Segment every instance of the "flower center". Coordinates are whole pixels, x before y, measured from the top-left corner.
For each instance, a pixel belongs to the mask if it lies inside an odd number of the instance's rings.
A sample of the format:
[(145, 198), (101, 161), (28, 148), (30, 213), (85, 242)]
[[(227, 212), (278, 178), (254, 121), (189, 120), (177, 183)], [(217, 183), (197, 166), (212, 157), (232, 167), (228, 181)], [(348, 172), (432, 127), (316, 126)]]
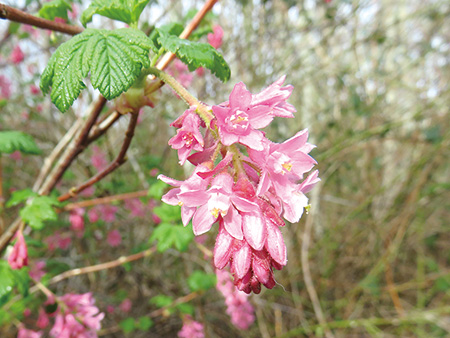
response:
[(182, 139), (185, 143), (187, 147), (190, 147), (192, 144), (194, 140), (194, 138), (192, 134), (193, 133), (188, 132), (186, 133), (182, 136)]
[(292, 168), (292, 163), (288, 162), (286, 162), (282, 164), (282, 168), (283, 167), (285, 171), (290, 172)]
[(247, 130), (249, 124), (248, 120), (248, 116), (245, 112), (240, 110), (236, 110), (231, 116), (226, 119), (226, 121), (228, 125), (232, 130), (240, 132), (243, 131)]

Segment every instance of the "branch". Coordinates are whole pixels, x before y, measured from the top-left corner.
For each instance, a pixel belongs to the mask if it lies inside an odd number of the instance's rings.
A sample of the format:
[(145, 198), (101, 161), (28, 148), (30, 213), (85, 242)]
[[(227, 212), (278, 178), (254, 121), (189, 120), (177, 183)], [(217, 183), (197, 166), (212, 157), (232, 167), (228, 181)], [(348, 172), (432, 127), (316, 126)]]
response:
[(41, 28), (59, 32), (71, 35), (75, 35), (81, 33), (84, 29), (78, 26), (70, 25), (63, 23), (59, 23), (49, 20), (37, 17), (24, 12), (18, 9), (0, 3), (0, 18), (20, 23), (27, 24)]
[(118, 201), (147, 196), (149, 192), (146, 190), (139, 191), (128, 193), (121, 194), (88, 200), (83, 201), (75, 203), (71, 203), (65, 206), (62, 210), (68, 211), (73, 210), (79, 208), (83, 208), (92, 206), (105, 204), (109, 204), (114, 201)]
[(75, 196), (80, 192), (91, 186), (105, 177), (110, 173), (127, 161), (125, 156), (134, 135), (134, 131), (137, 123), (139, 113), (135, 112), (131, 114), (129, 125), (127, 130), (125, 134), (125, 138), (118, 156), (116, 158), (109, 166), (85, 182), (79, 186), (73, 188), (67, 193), (59, 197), (58, 200), (61, 202), (65, 201)]
[[(48, 284), (54, 284), (71, 277), (103, 270), (114, 268), (124, 264), (130, 262), (152, 255), (156, 250), (156, 246), (140, 252), (129, 256), (122, 256), (115, 260), (108, 262), (81, 268), (77, 268), (72, 270), (66, 271), (60, 274), (55, 276), (49, 280)], [(32, 290), (29, 291), (32, 292)]]

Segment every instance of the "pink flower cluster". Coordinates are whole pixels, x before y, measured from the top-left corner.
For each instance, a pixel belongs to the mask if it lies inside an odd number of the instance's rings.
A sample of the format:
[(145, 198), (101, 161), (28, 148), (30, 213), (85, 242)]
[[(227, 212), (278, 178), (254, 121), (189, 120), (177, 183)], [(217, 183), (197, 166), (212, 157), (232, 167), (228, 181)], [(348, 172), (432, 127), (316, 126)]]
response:
[(65, 305), (65, 309), (60, 309), (56, 316), (54, 325), (50, 332), (50, 336), (61, 338), (86, 338), (97, 337), (96, 331), (101, 328), (101, 321), (104, 317), (104, 313), (100, 313), (98, 308), (94, 305), (95, 301), (91, 293), (84, 294), (67, 294), (59, 298)]
[(203, 324), (193, 320), (191, 316), (187, 315), (186, 315), (183, 321), (183, 325), (181, 330), (178, 333), (178, 337), (181, 338), (203, 338), (205, 337)]
[[(261, 291), (261, 283), (271, 290), (275, 285), (272, 268), (281, 269), (287, 261), (285, 244), (280, 229), (285, 223), (282, 217), (291, 222), (298, 222), (309, 200), (304, 195), (319, 181), (317, 170), (304, 179), (304, 174), (312, 169), (317, 162), (307, 154), (315, 147), (307, 143), (308, 131), (301, 131), (288, 140), (280, 144), (269, 141), (261, 129), (269, 125), (275, 116), (288, 118), (293, 116), (295, 108), (286, 101), (292, 93), (293, 86), (283, 86), (284, 76), (256, 95), (249, 92), (243, 83), (236, 84), (227, 102), (210, 108), (215, 117), (211, 120), (203, 114), (202, 120), (198, 117), (196, 107), (191, 107), (171, 125), (179, 129), (169, 143), (178, 153), (181, 164), (188, 160), (197, 167), (192, 176), (181, 182), (160, 174), (159, 179), (175, 187), (161, 199), (168, 204), (181, 206), (182, 220), (185, 226), (192, 220), (194, 235), (200, 235), (210, 230), (214, 223), (219, 222), (219, 230), (214, 250), (214, 263), (217, 269), (222, 269), (229, 264), (238, 289), (247, 293)], [(199, 128), (205, 128), (204, 137)]]
[(225, 298), (225, 302), (227, 306), (227, 314), (231, 317), (231, 321), (238, 329), (245, 330), (249, 328), (253, 323), (255, 319), (253, 306), (248, 300), (248, 295), (241, 291), (237, 290), (232, 281), (230, 273), (225, 269), (223, 270), (216, 270), (217, 280), (216, 288), (220, 291)]
[(22, 231), (18, 231), (16, 234), (16, 242), (9, 256), (8, 257), (8, 262), (10, 265), (12, 269), (20, 269), (24, 266), (28, 266), (28, 252), (24, 237), (23, 236)]

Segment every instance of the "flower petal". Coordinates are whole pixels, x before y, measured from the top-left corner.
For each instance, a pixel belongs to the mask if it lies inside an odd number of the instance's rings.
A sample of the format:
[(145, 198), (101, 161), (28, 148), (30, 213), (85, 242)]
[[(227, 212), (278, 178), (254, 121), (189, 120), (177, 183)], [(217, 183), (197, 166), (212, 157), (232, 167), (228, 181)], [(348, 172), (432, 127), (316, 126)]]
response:
[(243, 215), (243, 230), (245, 238), (250, 245), (256, 250), (260, 250), (263, 248), (266, 238), (267, 234), (266, 230), (266, 226), (261, 214), (256, 212), (252, 213), (247, 213)]

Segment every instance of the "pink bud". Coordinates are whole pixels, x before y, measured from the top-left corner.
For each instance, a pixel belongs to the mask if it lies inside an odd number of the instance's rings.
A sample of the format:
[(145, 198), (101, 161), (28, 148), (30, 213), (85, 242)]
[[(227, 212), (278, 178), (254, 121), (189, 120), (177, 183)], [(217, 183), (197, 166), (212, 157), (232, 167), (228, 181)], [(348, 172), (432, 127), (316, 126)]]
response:
[(24, 266), (28, 266), (28, 256), (27, 247), (21, 230), (16, 233), (16, 242), (11, 253), (8, 258), (8, 262), (10, 265), (12, 269), (20, 269)]
[(12, 63), (16, 64), (20, 64), (24, 59), (24, 54), (21, 49), (19, 45), (16, 45), (13, 49), (10, 55), (10, 59)]

